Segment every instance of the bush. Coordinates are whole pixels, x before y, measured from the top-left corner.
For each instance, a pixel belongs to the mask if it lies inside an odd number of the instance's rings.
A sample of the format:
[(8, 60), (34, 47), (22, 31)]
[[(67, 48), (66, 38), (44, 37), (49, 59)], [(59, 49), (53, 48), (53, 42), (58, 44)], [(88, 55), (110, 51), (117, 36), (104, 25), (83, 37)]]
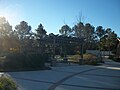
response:
[(79, 62), (79, 59), (82, 57), (79, 55), (74, 55), (69, 58), (69, 59), (74, 62)]
[[(82, 61), (86, 63), (89, 62), (91, 60), (93, 60), (97, 58), (95, 55), (89, 54), (83, 54), (83, 60), (85, 61)], [(81, 59), (81, 56), (79, 55), (71, 55), (73, 56), (69, 57), (69, 60), (76, 62), (79, 62), (79, 59)]]
[(98, 65), (98, 64), (97, 60), (93, 60), (91, 63), (91, 65)]
[(112, 55), (110, 55), (109, 58), (110, 59), (117, 62), (120, 62), (120, 58), (116, 57)]
[(65, 56), (64, 53), (62, 53), (59, 55), (63, 58)]
[(120, 62), (120, 58), (114, 58), (113, 60), (117, 62)]
[(29, 54), (31, 55), (27, 55), (27, 61), (28, 59), (27, 64), (28, 67), (37, 68), (42, 67), (40, 68), (44, 67), (45, 59), (48, 58), (44, 56), (46, 55), (36, 54)]
[(5, 60), (4, 66), (5, 70), (10, 70), (8, 69), (13, 70), (28, 70), (37, 68), (41, 69), (39, 68), (44, 68), (45, 67), (44, 64), (46, 60), (47, 58), (48, 60), (48, 55), (46, 54), (43, 55), (39, 54), (16, 54), (12, 55), (14, 54), (10, 54), (6, 57), (8, 58)]
[(109, 59), (114, 59), (114, 57), (115, 56), (111, 55), (110, 54)]
[(96, 56), (92, 54), (87, 54), (87, 53), (83, 55), (83, 58), (86, 59), (92, 59), (96, 58)]
[(12, 69), (24, 68), (26, 64), (25, 62), (26, 58), (27, 57), (23, 54), (9, 54), (6, 59), (4, 64), (5, 68), (6, 70), (6, 68), (9, 69), (9, 68)]
[(0, 90), (17, 90), (17, 85), (14, 83), (16, 82), (14, 82), (10, 79), (6, 77), (2, 76), (1, 78), (0, 76)]

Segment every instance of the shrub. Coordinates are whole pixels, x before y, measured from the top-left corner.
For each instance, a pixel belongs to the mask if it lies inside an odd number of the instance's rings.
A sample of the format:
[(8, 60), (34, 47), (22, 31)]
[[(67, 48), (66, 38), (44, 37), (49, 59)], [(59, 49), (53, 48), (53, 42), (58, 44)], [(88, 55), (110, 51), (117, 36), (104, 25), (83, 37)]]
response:
[(91, 65), (98, 65), (98, 64), (97, 60), (93, 60), (91, 63)]
[(114, 58), (113, 60), (117, 62), (120, 62), (120, 58)]
[(65, 56), (64, 53), (62, 53), (59, 55), (63, 58)]
[(0, 76), (0, 90), (17, 90), (17, 86), (14, 81), (6, 77), (2, 76), (1, 78)]
[(117, 62), (120, 62), (120, 58), (116, 57), (112, 55), (110, 55), (109, 58), (110, 59)]
[(96, 56), (92, 54), (87, 54), (87, 53), (83, 55), (83, 58), (86, 59), (92, 59), (96, 58)]
[(46, 54), (41, 55), (43, 54), (16, 54), (12, 55), (14, 54), (10, 54), (6, 57), (8, 58), (6, 59), (4, 64), (5, 70), (10, 70), (8, 69), (13, 70), (25, 70), (29, 69), (30, 71), (30, 69), (39, 68), (44, 68), (45, 67), (44, 64), (46, 59), (48, 59), (48, 55)]
[(28, 59), (27, 64), (29, 67), (37, 68), (42, 67), (40, 68), (44, 67), (45, 59), (48, 58), (44, 56), (46, 55), (36, 54), (29, 54), (31, 55), (27, 55), (27, 61)]
[(5, 68), (9, 69), (10, 68), (11, 69), (24, 68), (26, 64), (25, 62), (26, 58), (27, 57), (23, 54), (10, 54), (6, 57), (8, 58), (6, 59), (4, 64)]
[(115, 56), (111, 55), (110, 54), (109, 59), (114, 59), (114, 57)]
[[(94, 55), (90, 54), (83, 54), (83, 58), (85, 63), (89, 62), (90, 60), (98, 58)], [(79, 62), (79, 59), (82, 57), (79, 55), (74, 55), (69, 58), (69, 59), (75, 62)]]
[(74, 55), (69, 58), (69, 59), (74, 62), (79, 62), (79, 59), (82, 57), (79, 55)]

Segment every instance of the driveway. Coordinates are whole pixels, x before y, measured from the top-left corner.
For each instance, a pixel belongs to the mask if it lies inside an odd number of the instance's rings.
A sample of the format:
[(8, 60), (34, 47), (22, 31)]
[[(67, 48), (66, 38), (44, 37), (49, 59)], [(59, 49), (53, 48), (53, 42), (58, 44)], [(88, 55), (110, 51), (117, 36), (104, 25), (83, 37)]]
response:
[(34, 71), (16, 72), (11, 72), (5, 73), (15, 80), (18, 85), (19, 88), (21, 88), (21, 90), (120, 90), (120, 63), (117, 63), (107, 59), (105, 60), (105, 64), (99, 66), (85, 65), (67, 64), (60, 64), (55, 67), (52, 67), (52, 70)]

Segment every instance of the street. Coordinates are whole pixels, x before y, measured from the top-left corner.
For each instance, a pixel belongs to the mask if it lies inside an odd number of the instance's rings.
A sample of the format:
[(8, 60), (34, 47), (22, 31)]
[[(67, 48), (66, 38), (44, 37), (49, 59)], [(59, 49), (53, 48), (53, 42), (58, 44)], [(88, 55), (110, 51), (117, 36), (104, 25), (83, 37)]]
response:
[(60, 64), (55, 67), (52, 67), (52, 70), (34, 71), (15, 72), (7, 72), (6, 74), (10, 76), (11, 78), (15, 80), (15, 81), (18, 85), (19, 88), (21, 88), (21, 90), (120, 90), (120, 84), (119, 86), (120, 80), (120, 63), (117, 63), (110, 60), (106, 59), (104, 64), (97, 66), (87, 65), (83, 65), (69, 64), (71, 65), (65, 64)]

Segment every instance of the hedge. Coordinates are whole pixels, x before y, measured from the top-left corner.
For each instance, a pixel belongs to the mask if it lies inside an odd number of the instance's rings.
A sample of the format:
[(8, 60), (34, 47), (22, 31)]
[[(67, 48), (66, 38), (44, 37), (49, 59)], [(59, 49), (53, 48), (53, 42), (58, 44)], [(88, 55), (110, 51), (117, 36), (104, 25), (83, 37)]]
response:
[(48, 60), (48, 57), (45, 53), (44, 55), (40, 54), (9, 54), (6, 59), (4, 63), (4, 69), (8, 69), (15, 70), (16, 69), (17, 70), (21, 70), (21, 69), (25, 70), (30, 69), (35, 69), (38, 68), (36, 69), (40, 68), (38, 69), (42, 68), (42, 69), (46, 66), (44, 64), (46, 60), (47, 58)]

